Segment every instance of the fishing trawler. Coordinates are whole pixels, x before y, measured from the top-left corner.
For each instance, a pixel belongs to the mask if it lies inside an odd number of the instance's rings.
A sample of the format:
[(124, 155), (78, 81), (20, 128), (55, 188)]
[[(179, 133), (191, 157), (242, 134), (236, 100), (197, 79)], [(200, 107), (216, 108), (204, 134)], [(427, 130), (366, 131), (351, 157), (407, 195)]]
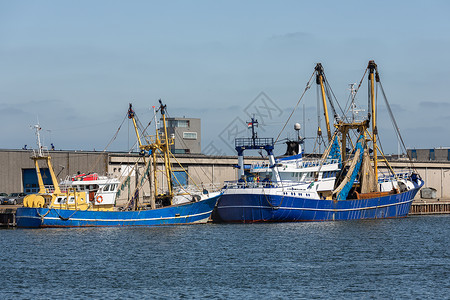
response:
[[(319, 158), (304, 158), (300, 140), (295, 154), (275, 160), (273, 152), (275, 143), (273, 139), (255, 137), (253, 126), (256, 120), (252, 120), (252, 138), (239, 138), (235, 140), (235, 148), (238, 153), (238, 172), (239, 180), (226, 182), (224, 192), (217, 205), (217, 214), (222, 222), (245, 222), (322, 221), (391, 218), (406, 217), (414, 197), (424, 182), (413, 168), (396, 172), (389, 164), (377, 143), (379, 140), (377, 126), (375, 83), (379, 86), (384, 96), (377, 67), (374, 61), (370, 61), (367, 68), (369, 85), (369, 114), (361, 120), (345, 116), (339, 117), (334, 108), (329, 87), (321, 64), (317, 64), (305, 91), (309, 88), (314, 77), (320, 90), (326, 125), (328, 145)], [(245, 177), (243, 151), (253, 149), (266, 150), (269, 159), (268, 163), (252, 165), (249, 173)], [(327, 105), (329, 102), (334, 114), (334, 133), (331, 129)], [(387, 172), (381, 172), (379, 168), (380, 161), (385, 162)], [(395, 126), (396, 133), (403, 143), (398, 127)], [(393, 117), (388, 101), (386, 101), (392, 119)], [(319, 125), (318, 136), (323, 136)], [(352, 94), (352, 103), (356, 94)]]
[[(159, 111), (163, 122), (163, 132), (159, 132), (156, 127), (156, 136), (146, 136), (152, 143), (142, 144), (131, 103), (128, 112), (128, 118), (133, 121), (142, 157), (146, 162), (146, 170), (141, 182), (145, 179), (150, 180), (153, 169), (153, 194), (149, 205), (138, 206), (138, 197), (133, 197), (126, 207), (117, 205), (117, 196), (126, 184), (115, 178), (96, 174), (78, 174), (58, 183), (51, 162), (51, 158), (48, 152), (41, 144), (39, 134), (40, 126), (35, 126), (37, 139), (38, 149), (33, 151), (31, 158), (35, 164), (39, 187), (39, 193), (25, 196), (23, 207), (17, 209), (16, 218), (18, 227), (27, 228), (60, 227), (117, 226), (145, 226), (205, 223), (209, 220), (221, 192), (210, 192), (205, 189), (198, 191), (186, 188), (179, 188), (179, 192), (175, 191), (172, 179), (171, 167), (169, 146), (173, 144), (173, 140), (167, 136), (166, 119), (165, 118), (166, 106), (160, 101)], [(158, 157), (162, 157), (164, 162), (167, 191), (161, 192), (156, 174)], [(48, 188), (44, 185), (39, 165), (39, 161), (45, 161), (49, 169), (53, 186)], [(148, 155), (151, 159), (145, 159)]]

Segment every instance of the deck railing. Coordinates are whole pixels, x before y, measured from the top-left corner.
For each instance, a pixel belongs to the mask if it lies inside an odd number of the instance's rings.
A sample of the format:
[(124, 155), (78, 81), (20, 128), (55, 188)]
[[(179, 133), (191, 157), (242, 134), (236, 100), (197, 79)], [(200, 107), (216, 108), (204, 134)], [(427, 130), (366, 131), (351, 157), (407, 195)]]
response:
[(385, 171), (379, 171), (378, 180), (379, 183), (386, 182), (393, 180), (396, 178), (399, 179), (405, 179), (405, 180), (411, 177), (412, 171), (410, 170), (405, 169), (403, 170), (393, 170), (395, 171), (395, 175), (392, 174), (392, 173)]
[[(329, 159), (323, 162), (319, 159), (315, 160), (305, 160), (300, 163), (299, 166), (301, 168), (316, 167), (322, 165), (322, 166), (327, 165), (335, 164), (339, 162), (338, 159)], [(251, 166), (252, 169), (268, 169), (271, 167), (269, 163), (265, 162), (261, 163), (253, 163)]]
[(276, 182), (270, 181), (266, 181), (262, 180), (264, 181), (247, 181), (249, 182), (243, 181), (245, 182), (239, 181), (225, 181), (224, 184), (224, 189), (235, 189), (256, 188), (292, 188), (296, 187), (303, 186), (303, 187), (310, 182), (302, 182), (288, 181)]
[(32, 153), (31, 157), (34, 158), (44, 158), (49, 156), (49, 152), (48, 147), (44, 146), (41, 146), (41, 149), (32, 149)]
[(235, 147), (250, 147), (255, 146), (257, 147), (272, 146), (274, 145), (273, 138), (254, 138), (256, 139), (250, 138), (236, 138), (235, 141)]

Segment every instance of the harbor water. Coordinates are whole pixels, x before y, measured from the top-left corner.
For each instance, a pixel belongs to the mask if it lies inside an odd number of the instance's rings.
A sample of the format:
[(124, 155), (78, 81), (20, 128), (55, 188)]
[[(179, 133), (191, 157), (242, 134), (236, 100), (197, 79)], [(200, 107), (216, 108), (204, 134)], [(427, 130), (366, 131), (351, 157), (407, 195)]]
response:
[(412, 216), (402, 219), (330, 222), (258, 224), (215, 224), (144, 228), (17, 229), (0, 230), (1, 250), (0, 270), (1, 276), (0, 299), (40, 299), (59, 298), (82, 299), (94, 298), (185, 299), (199, 298), (222, 299), (287, 299), (333, 299), (448, 299), (450, 294), (450, 215), (434, 216)]

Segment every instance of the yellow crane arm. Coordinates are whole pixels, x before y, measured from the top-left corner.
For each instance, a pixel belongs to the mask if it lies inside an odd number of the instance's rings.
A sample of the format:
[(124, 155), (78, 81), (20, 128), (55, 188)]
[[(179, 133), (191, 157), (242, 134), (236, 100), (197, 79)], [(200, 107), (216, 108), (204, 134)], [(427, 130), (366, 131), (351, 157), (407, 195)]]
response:
[(140, 136), (137, 125), (135, 117), (135, 113), (133, 109), (132, 110), (132, 105), (130, 102), (129, 107), (128, 114), (128, 118), (132, 120), (136, 134), (139, 146), (140, 149), (144, 149), (146, 147), (143, 147), (140, 137)]
[(321, 89), (322, 101), (324, 109), (324, 112), (326, 125), (328, 140), (328, 142), (330, 142), (332, 137), (330, 125), (329, 117), (326, 99), (326, 95), (323, 80), (323, 68), (321, 64), (322, 63), (318, 63), (315, 69), (317, 73), (317, 77), (316, 81), (319, 86), (320, 84)]

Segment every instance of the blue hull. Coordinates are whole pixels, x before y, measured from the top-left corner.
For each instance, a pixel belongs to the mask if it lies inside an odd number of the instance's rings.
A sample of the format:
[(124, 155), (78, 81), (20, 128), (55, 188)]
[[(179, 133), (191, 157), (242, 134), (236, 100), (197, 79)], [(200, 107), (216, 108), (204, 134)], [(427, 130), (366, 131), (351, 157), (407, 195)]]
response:
[(284, 222), (307, 221), (323, 221), (346, 220), (392, 218), (406, 217), (409, 212), (413, 199), (419, 188), (415, 188), (403, 193), (376, 198), (355, 200), (317, 200), (298, 197), (286, 196), (276, 196), (260, 194), (223, 194), (218, 203), (217, 208), (217, 212), (223, 222), (239, 222), (243, 223), (264, 222)]
[(217, 196), (212, 198), (193, 203), (172, 206), (151, 210), (129, 211), (89, 211), (41, 208), (30, 208), (26, 207), (18, 208), (16, 213), (17, 227), (26, 228), (67, 227), (91, 227), (100, 226), (104, 227), (117, 226), (146, 226), (169, 225), (176, 225), (198, 223), (206, 223), (210, 217), (213, 210), (219, 197)]

